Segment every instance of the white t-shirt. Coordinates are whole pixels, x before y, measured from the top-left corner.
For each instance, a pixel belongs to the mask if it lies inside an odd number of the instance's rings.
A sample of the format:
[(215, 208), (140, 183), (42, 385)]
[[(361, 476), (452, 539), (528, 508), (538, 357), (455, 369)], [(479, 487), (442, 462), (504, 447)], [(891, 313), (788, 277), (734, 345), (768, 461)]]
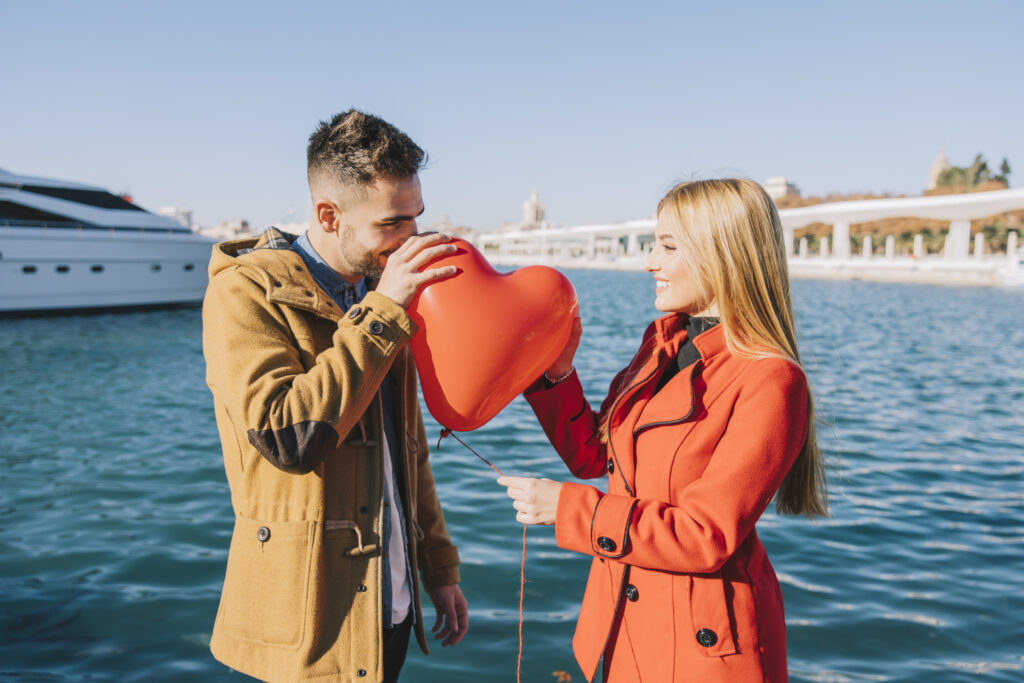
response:
[[(387, 551), (388, 566), (390, 571), (392, 588), (391, 621), (393, 626), (404, 621), (411, 607), (411, 594), (407, 582), (408, 575), (406, 559), (406, 548), (403, 542), (402, 524), (397, 506), (392, 502), (388, 507), (391, 530)], [(382, 423), (381, 430), (382, 435), (385, 482), (388, 494), (386, 500), (394, 501), (400, 500), (395, 485), (391, 454), (385, 430)]]

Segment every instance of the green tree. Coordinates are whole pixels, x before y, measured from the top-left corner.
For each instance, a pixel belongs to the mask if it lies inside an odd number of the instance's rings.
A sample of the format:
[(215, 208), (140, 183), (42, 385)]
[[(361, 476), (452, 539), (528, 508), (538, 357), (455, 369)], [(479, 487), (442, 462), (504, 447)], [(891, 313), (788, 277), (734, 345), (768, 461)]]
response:
[(1010, 166), (1008, 160), (1004, 157), (1000, 167), (1000, 174), (993, 174), (982, 154), (978, 153), (970, 167), (961, 167), (951, 166), (943, 171), (936, 180), (937, 186), (953, 189), (969, 190), (991, 180), (1002, 181), (1008, 185), (1008, 177), (1010, 173)]
[(1008, 160), (1005, 156), (1001, 162), (998, 175), (993, 176), (993, 179), (1001, 181), (1009, 187), (1009, 176), (1012, 172)]

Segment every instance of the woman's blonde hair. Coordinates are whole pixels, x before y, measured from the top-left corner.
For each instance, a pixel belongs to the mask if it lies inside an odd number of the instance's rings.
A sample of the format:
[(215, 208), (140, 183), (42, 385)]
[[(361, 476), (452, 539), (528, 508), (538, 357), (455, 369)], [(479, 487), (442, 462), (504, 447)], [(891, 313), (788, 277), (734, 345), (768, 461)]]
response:
[[(776, 206), (760, 185), (748, 179), (715, 179), (680, 183), (670, 190), (658, 204), (658, 214), (669, 221), (686, 266), (698, 284), (701, 298), (707, 305), (716, 304), (728, 350), (735, 356), (750, 358), (776, 356), (801, 365), (796, 340), (783, 229)], [(814, 517), (828, 515), (828, 503), (823, 459), (817, 446), (813, 400), (808, 388), (808, 432), (805, 444), (782, 484), (776, 498), (776, 506), (779, 513)]]

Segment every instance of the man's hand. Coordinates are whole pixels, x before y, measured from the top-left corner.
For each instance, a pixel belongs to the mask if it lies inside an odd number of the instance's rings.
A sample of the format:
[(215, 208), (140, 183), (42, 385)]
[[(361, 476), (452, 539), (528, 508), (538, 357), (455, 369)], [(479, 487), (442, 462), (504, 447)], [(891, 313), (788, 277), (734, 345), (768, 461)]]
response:
[(431, 630), (436, 633), (435, 640), (444, 638), (442, 646), (456, 645), (468, 631), (468, 604), (458, 584), (438, 587), (430, 594), (436, 610), (437, 620)]
[(562, 483), (546, 479), (527, 478), (523, 477), (502, 476), (496, 481), (501, 485), (507, 487), (507, 495), (514, 500), (513, 506), (517, 511), (516, 520), (524, 524), (537, 524), (550, 525), (555, 523), (556, 519), (558, 501), (560, 494)]
[(456, 274), (456, 266), (429, 269), (421, 273), (419, 269), (427, 263), (435, 259), (455, 252), (457, 248), (454, 244), (448, 243), (453, 237), (442, 233), (428, 233), (412, 236), (387, 258), (386, 264), (376, 288), (377, 292), (389, 297), (405, 309), (421, 286), (439, 279), (450, 277)]

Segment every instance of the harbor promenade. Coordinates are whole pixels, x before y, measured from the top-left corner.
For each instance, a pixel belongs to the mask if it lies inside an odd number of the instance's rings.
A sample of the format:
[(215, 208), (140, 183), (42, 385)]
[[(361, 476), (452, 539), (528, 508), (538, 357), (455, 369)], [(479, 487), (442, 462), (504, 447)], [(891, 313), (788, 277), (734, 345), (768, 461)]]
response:
[[(967, 194), (838, 202), (779, 211), (784, 226), (791, 277), (806, 278), (998, 286), (1024, 286), (1024, 268), (1017, 232), (1009, 232), (1006, 253), (986, 253), (983, 234), (971, 235), (971, 221), (1024, 208), (1024, 188)], [(478, 233), (468, 238), (497, 266), (547, 265), (560, 268), (619, 270), (640, 270), (652, 243), (655, 222), (654, 218), (616, 223)], [(871, 235), (851, 239), (851, 225), (896, 217), (948, 220), (950, 224), (941, 253), (927, 253), (921, 233), (915, 237), (912, 254), (897, 254), (893, 235), (878, 244)], [(817, 222), (833, 225), (831, 237), (823, 237), (812, 254), (807, 238), (795, 239), (795, 231)]]

